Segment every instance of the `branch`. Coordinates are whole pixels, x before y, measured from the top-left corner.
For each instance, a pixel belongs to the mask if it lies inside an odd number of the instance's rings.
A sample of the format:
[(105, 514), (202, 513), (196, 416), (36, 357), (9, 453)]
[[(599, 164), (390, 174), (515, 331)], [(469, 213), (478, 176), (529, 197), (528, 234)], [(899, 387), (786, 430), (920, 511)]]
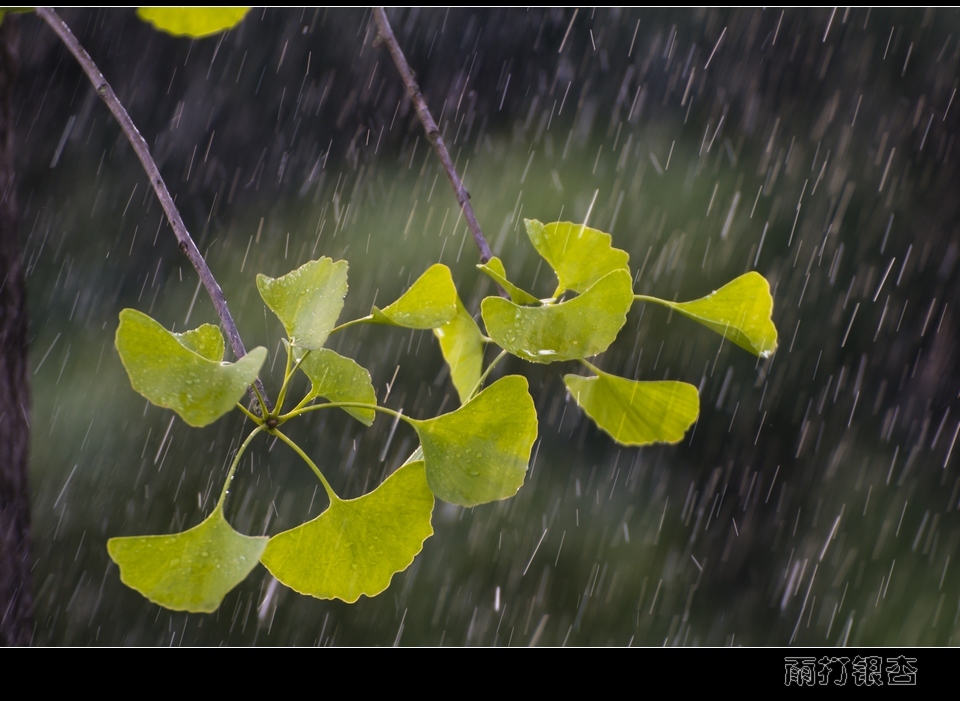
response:
[(419, 118), (426, 132), (427, 136), (434, 148), (450, 181), (480, 254), (481, 263), (487, 263), (493, 256), (477, 220), (469, 200), (469, 195), (463, 185), (436, 124), (422, 95), (413, 73), (396, 39), (383, 8), (378, 6), (372, 10), (377, 25), (379, 39), (385, 43), (407, 89), (407, 93), (414, 104)]
[[(246, 351), (221, 289), (188, 231), (144, 139), (98, 67), (68, 27), (52, 8), (37, 7), (35, 12), (53, 29), (80, 64), (98, 93), (114, 116), (138, 157), (159, 200), (179, 243), (180, 250), (190, 261), (197, 272), (213, 303), (234, 353), (238, 359), (246, 355)], [(254, 381), (256, 387), (269, 406), (269, 400), (259, 378)], [(255, 394), (250, 390), (251, 397), (255, 399)]]

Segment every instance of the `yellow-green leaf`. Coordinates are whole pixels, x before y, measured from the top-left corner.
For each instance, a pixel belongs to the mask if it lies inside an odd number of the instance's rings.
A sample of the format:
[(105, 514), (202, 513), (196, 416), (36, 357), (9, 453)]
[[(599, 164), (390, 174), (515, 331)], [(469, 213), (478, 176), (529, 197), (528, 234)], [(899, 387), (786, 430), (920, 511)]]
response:
[(181, 333), (173, 334), (182, 345), (207, 359), (218, 363), (223, 360), (225, 349), (225, 344), (223, 336), (219, 328), (210, 324), (204, 324), (197, 328)]
[(757, 272), (751, 271), (737, 278), (705, 297), (691, 302), (679, 303), (641, 295), (637, 299), (655, 302), (671, 308), (688, 317), (714, 330), (752, 354), (767, 358), (777, 349), (778, 332), (772, 320), (773, 301), (768, 281)]
[(557, 275), (559, 282), (554, 297), (566, 290), (571, 290), (579, 294), (585, 291), (601, 278), (615, 270), (628, 270), (629, 255), (625, 251), (611, 247), (611, 235), (582, 225), (568, 222), (557, 222), (545, 225), (535, 220), (524, 220), (528, 236), (539, 253), (550, 265)]
[(626, 314), (633, 302), (632, 279), (626, 270), (617, 270), (609, 273), (578, 297), (563, 303), (533, 307), (520, 306), (502, 298), (490, 297), (484, 299), (481, 306), (482, 314), (489, 336), (500, 346), (511, 353), (532, 362), (545, 363), (590, 357), (606, 350), (615, 339), (626, 321)]
[(540, 300), (524, 290), (512, 284), (506, 277), (505, 269), (501, 260), (497, 257), (493, 257), (485, 264), (479, 264), (477, 267), (495, 281), (501, 288), (507, 292), (514, 303), (522, 305), (533, 305), (540, 304)]
[[(299, 366), (310, 379), (312, 386), (307, 398), (323, 397), (332, 402), (357, 402), (376, 405), (376, 395), (368, 371), (351, 359), (342, 356), (329, 349), (320, 349), (309, 353)], [(345, 407), (344, 410), (369, 427), (374, 421), (376, 411), (372, 409)]]
[(456, 300), (457, 316), (433, 331), (439, 342), (443, 356), (449, 367), (451, 378), (462, 403), (467, 400), (479, 381), (482, 373), (483, 349), (483, 337), (476, 323), (464, 306), (458, 296)]
[(426, 466), (427, 479), (434, 494), (446, 501), (467, 507), (512, 497), (523, 484), (532, 447), (537, 435), (537, 418), (533, 401), (528, 392), (526, 378), (512, 375), (500, 379), (453, 412), (425, 421), (409, 420), (419, 435)]
[(136, 11), (140, 19), (151, 24), (157, 29), (175, 36), (188, 36), (194, 38), (200, 38), (216, 34), (231, 29), (242, 21), (250, 7), (214, 7), (200, 8), (178, 7), (141, 7)]
[(442, 264), (435, 264), (422, 274), (404, 294), (393, 303), (382, 310), (374, 306), (371, 313), (371, 322), (416, 329), (434, 329), (448, 322), (456, 316), (457, 312), (456, 306), (457, 294), (449, 268)]
[(362, 595), (373, 597), (385, 590), (395, 574), (406, 569), (421, 550), (424, 541), (433, 534), (431, 522), (434, 497), (427, 484), (422, 461), (405, 464), (372, 492), (353, 500), (335, 499), (319, 517), (296, 528), (281, 533), (271, 538), (260, 560), (280, 582), (301, 593), (323, 599), (339, 599), (352, 604)]
[(119, 567), (121, 581), (155, 603), (168, 609), (193, 612), (214, 612), (225, 596), (251, 572), (267, 544), (267, 538), (246, 536), (235, 531), (226, 521), (219, 505), (210, 516), (197, 526), (179, 534), (112, 538), (107, 543), (109, 555)]
[[(185, 334), (173, 334), (147, 315), (132, 309), (121, 311), (115, 344), (134, 390), (146, 397), (153, 404), (173, 410), (192, 426), (206, 426), (231, 410), (257, 376), (267, 354), (267, 350), (259, 346), (233, 364), (222, 362), (223, 340), (217, 327), (206, 325)], [(219, 347), (220, 357), (215, 356)]]
[(672, 381), (633, 381), (605, 373), (590, 366), (598, 375), (592, 378), (566, 374), (564, 382), (578, 404), (598, 426), (620, 444), (636, 446), (660, 442), (673, 443), (679, 442), (699, 415), (699, 400), (697, 388), (687, 383)]
[(330, 258), (324, 257), (307, 263), (295, 270), (279, 278), (271, 278), (263, 274), (257, 275), (257, 286), (263, 300), (281, 321), (292, 344), (298, 348), (315, 350), (323, 347), (342, 310), (344, 297), (347, 291), (347, 261), (333, 262)]

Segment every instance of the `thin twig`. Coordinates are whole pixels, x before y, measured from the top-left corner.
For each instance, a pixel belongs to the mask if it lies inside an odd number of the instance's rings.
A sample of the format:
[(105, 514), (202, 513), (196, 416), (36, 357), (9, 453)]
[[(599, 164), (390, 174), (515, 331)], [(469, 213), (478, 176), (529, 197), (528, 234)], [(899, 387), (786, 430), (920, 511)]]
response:
[[(38, 7), (36, 12), (55, 32), (78, 61), (99, 95), (111, 111), (138, 157), (159, 200), (179, 243), (180, 250), (190, 261), (197, 272), (213, 303), (234, 353), (238, 359), (246, 355), (246, 351), (221, 289), (188, 231), (144, 139), (98, 67), (65, 23), (52, 8)], [(259, 377), (254, 383), (269, 407), (269, 401)], [(255, 394), (251, 391), (251, 397), (255, 399)]]
[(458, 174), (438, 128), (426, 104), (414, 75), (396, 39), (383, 8), (378, 6), (372, 10), (378, 28), (379, 38), (385, 43), (407, 89), (407, 93), (414, 104), (419, 118), (426, 132), (427, 136), (434, 148), (450, 181), (480, 254), (481, 263), (486, 263), (493, 257), (492, 253), (479, 225), (469, 200), (469, 196)]

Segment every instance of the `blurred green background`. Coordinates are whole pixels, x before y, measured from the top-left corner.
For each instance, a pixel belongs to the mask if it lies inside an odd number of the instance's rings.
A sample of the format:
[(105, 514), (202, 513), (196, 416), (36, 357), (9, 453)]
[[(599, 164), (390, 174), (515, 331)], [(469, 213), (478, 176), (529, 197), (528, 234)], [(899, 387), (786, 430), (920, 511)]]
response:
[[(351, 605), (305, 598), (276, 584), (261, 566), (209, 616), (165, 612), (122, 585), (104, 544), (112, 536), (175, 532), (197, 524), (211, 509), (243, 427), (239, 414), (195, 430), (131, 391), (113, 345), (118, 312), (133, 306), (179, 332), (216, 318), (120, 131), (72, 60), (35, 16), (24, 16), (18, 152), (24, 250), (30, 297), (33, 407), (31, 417), (36, 643), (54, 645), (789, 645), (953, 645), (960, 634), (958, 419), (958, 151), (960, 27), (956, 10), (398, 10), (388, 13), (465, 181), (484, 231), (514, 282), (545, 296), (555, 285), (524, 235), (523, 219), (588, 221), (630, 254), (636, 292), (681, 300), (702, 296), (749, 269), (771, 281), (781, 348), (762, 363), (709, 331), (662, 308), (635, 306), (616, 344), (595, 363), (604, 370), (638, 379), (678, 379), (700, 387), (701, 418), (681, 445), (621, 449), (579, 412), (560, 380), (574, 365), (538, 367), (511, 358), (496, 371), (527, 375), (541, 424), (527, 483), (513, 500), (471, 509), (436, 503), (433, 538), (383, 595)], [(366, 10), (256, 10), (231, 34), (196, 42), (160, 35), (137, 21), (132, 11), (74, 10), (62, 14), (101, 67), (150, 144), (188, 225), (224, 290), (247, 346), (267, 346), (266, 385), (275, 392), (282, 374), (281, 328), (255, 292), (255, 274), (280, 275), (322, 254), (351, 264), (344, 320), (390, 301), (433, 262), (448, 264), (468, 310), (496, 290), (475, 268), (478, 256), (448, 186)], [(362, 326), (337, 335), (331, 347), (368, 367), (382, 402), (421, 419), (452, 408), (455, 395), (432, 334)], [(244, 459), (227, 515), (243, 533), (273, 534), (316, 516), (326, 504), (311, 472), (286, 447), (261, 440)], [(368, 491), (401, 463), (416, 445), (413, 432), (400, 427), (387, 449), (389, 420), (367, 429), (338, 412), (317, 412), (290, 429), (346, 498)]]

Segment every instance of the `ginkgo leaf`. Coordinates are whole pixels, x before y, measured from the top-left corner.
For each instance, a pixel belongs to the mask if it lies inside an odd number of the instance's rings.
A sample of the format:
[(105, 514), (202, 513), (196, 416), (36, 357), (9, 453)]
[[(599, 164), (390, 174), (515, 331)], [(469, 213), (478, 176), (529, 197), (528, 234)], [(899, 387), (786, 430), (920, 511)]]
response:
[(427, 479), (434, 494), (445, 501), (466, 506), (473, 506), (513, 496), (523, 484), (532, 447), (537, 435), (537, 418), (533, 401), (528, 392), (526, 378), (512, 375), (499, 379), (455, 411), (429, 420), (408, 420), (418, 433), (425, 461)]
[(173, 334), (182, 345), (209, 360), (220, 363), (223, 359), (225, 350), (225, 341), (219, 328), (210, 324), (204, 324), (197, 328), (181, 333)]
[[(340, 355), (329, 349), (320, 349), (309, 353), (299, 366), (310, 379), (312, 386), (307, 398), (323, 397), (332, 402), (356, 402), (376, 405), (376, 395), (368, 371), (353, 360)], [(355, 407), (344, 407), (345, 411), (367, 426), (373, 423), (375, 416), (375, 410)]]
[(178, 534), (111, 538), (107, 545), (110, 557), (119, 566), (121, 581), (155, 603), (171, 610), (195, 612), (214, 612), (225, 596), (251, 572), (267, 544), (268, 538), (246, 536), (235, 531), (225, 520), (220, 505), (211, 515), (196, 527)]
[(501, 288), (507, 292), (514, 303), (522, 305), (533, 305), (540, 304), (540, 300), (529, 293), (511, 283), (506, 277), (505, 269), (501, 260), (496, 257), (492, 257), (487, 263), (476, 266), (497, 283)]
[(309, 262), (280, 278), (271, 278), (263, 274), (257, 275), (257, 286), (263, 300), (281, 321), (292, 344), (298, 348), (315, 350), (323, 347), (343, 308), (343, 299), (347, 291), (347, 261), (333, 262), (329, 257)]
[(465, 402), (479, 381), (482, 373), (483, 351), (483, 337), (475, 321), (463, 305), (458, 296), (456, 300), (457, 315), (448, 322), (433, 331), (439, 342), (443, 356), (450, 369), (450, 375), (461, 402)]
[(773, 302), (768, 281), (757, 272), (751, 271), (737, 278), (705, 297), (691, 302), (678, 303), (638, 294), (637, 299), (655, 302), (671, 308), (719, 333), (737, 345), (758, 356), (768, 358), (776, 350), (778, 334), (772, 319)]
[(602, 372), (590, 366), (597, 376), (585, 377), (570, 374), (564, 377), (564, 382), (578, 404), (597, 425), (620, 444), (637, 446), (660, 442), (673, 443), (680, 441), (699, 415), (699, 400), (697, 388), (687, 383), (672, 381), (634, 381)]
[(457, 312), (456, 306), (457, 294), (449, 268), (441, 264), (435, 264), (422, 274), (404, 294), (393, 303), (382, 310), (374, 306), (371, 313), (370, 322), (416, 329), (434, 329), (448, 322), (456, 316)]
[(482, 315), (489, 335), (493, 341), (511, 353), (532, 362), (545, 363), (590, 357), (606, 350), (615, 339), (626, 321), (626, 314), (633, 302), (632, 279), (626, 270), (618, 270), (607, 274), (581, 295), (564, 303), (532, 307), (520, 306), (499, 297), (487, 297), (481, 304)]
[(524, 220), (528, 236), (536, 249), (554, 270), (559, 280), (555, 297), (567, 289), (581, 294), (597, 281), (614, 270), (628, 270), (629, 255), (625, 251), (611, 247), (612, 238), (609, 234), (578, 224), (567, 222), (557, 222), (545, 225), (535, 220)]
[(421, 550), (425, 540), (433, 534), (431, 519), (435, 499), (426, 481), (423, 461), (405, 464), (372, 492), (353, 500), (334, 499), (326, 511), (313, 520), (271, 538), (260, 560), (280, 582), (301, 593), (323, 599), (340, 599), (349, 603), (357, 601), (361, 595), (376, 596), (388, 587), (393, 576), (407, 568)]
[[(153, 404), (173, 410), (190, 425), (200, 427), (211, 423), (231, 410), (257, 376), (267, 354), (266, 348), (257, 347), (233, 364), (220, 362), (214, 353), (218, 347), (222, 358), (223, 340), (217, 327), (206, 325), (186, 334), (173, 334), (147, 315), (132, 309), (124, 309), (121, 313), (115, 344), (134, 390), (146, 397)], [(214, 334), (220, 337), (218, 342), (213, 338)]]
[(200, 38), (216, 34), (230, 29), (240, 23), (250, 9), (249, 7), (214, 7), (200, 8), (178, 7), (141, 7), (137, 11), (138, 16), (158, 29), (174, 36), (188, 36), (194, 38)]

